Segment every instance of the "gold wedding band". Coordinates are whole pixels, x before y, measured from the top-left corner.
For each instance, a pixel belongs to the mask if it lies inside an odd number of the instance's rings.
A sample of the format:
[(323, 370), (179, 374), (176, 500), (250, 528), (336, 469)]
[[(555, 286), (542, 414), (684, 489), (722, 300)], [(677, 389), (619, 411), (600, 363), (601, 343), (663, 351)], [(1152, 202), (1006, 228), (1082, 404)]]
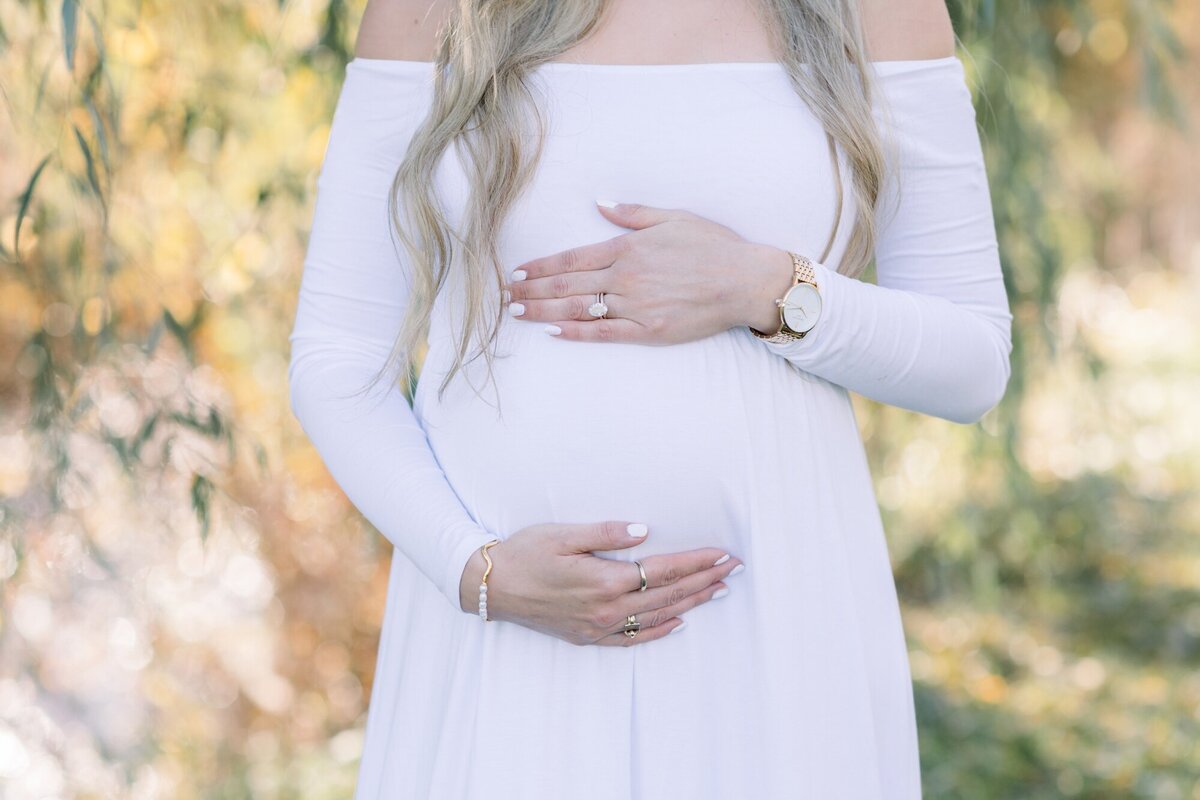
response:
[(648, 584), (647, 577), (643, 566), (641, 562), (635, 559), (632, 563), (636, 564), (639, 570), (640, 578), (640, 587), (638, 591), (646, 591)]

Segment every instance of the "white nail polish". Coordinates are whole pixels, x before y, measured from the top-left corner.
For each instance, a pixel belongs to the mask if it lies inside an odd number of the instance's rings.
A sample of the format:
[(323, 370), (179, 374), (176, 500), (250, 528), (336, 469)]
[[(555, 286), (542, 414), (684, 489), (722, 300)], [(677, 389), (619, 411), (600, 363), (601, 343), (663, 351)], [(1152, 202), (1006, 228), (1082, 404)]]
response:
[(687, 620), (682, 620), (680, 624), (671, 630), (668, 635), (675, 633), (683, 629), (687, 624)]
[(550, 335), (558, 335), (562, 333), (561, 327), (549, 324), (543, 327), (543, 331)]
[(740, 563), (728, 574), (731, 576), (736, 575), (743, 571), (744, 571), (745, 567), (744, 563)]
[(648, 530), (646, 525), (641, 523), (632, 523), (627, 526), (627, 531), (630, 536), (641, 538), (647, 535)]
[(608, 208), (613, 208), (619, 204), (615, 201), (601, 199), (597, 199), (596, 201), (598, 205)]
[(510, 314), (515, 317), (519, 317), (524, 314), (525, 310), (525, 306), (520, 303), (513, 303), (509, 306)]
[(515, 270), (511, 275), (511, 280), (515, 282), (526, 280), (527, 274), (525, 270)]
[(713, 594), (711, 598), (713, 600), (721, 598), (725, 596), (729, 593), (729, 587), (722, 587)]
[(729, 560), (730, 556), (727, 552), (720, 558), (714, 562), (713, 566), (717, 566), (722, 564)]

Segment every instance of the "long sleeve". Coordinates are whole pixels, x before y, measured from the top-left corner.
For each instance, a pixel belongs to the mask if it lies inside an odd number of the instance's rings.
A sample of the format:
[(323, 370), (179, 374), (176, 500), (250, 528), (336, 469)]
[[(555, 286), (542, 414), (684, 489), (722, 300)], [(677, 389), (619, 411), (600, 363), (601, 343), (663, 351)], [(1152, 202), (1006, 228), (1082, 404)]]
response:
[(462, 572), (474, 549), (494, 537), (472, 519), (446, 478), (406, 397), (385, 376), (370, 391), (355, 396), (385, 361), (405, 311), (408, 279), (400, 256), (402, 246), (390, 236), (387, 197), (391, 181), (432, 93), (432, 72), (416, 69), (398, 70), (360, 59), (350, 62), (333, 119), (328, 146), (317, 184), (317, 196), (293, 328), (288, 376), (291, 408), (333, 477), (357, 509), (439, 589), (456, 610), (460, 610), (459, 587)]
[(880, 63), (878, 86), (883, 103), (876, 101), (875, 118), (899, 159), (877, 213), (880, 226), (876, 250), (876, 285), (848, 277), (821, 263), (815, 266), (823, 303), (822, 316), (814, 330), (803, 339), (780, 344), (762, 342), (800, 368), (871, 399), (961, 423), (976, 422), (1002, 399), (1011, 373), (1011, 316), (1002, 274), (988, 183), (974, 111), (960, 60), (948, 57), (934, 60)]

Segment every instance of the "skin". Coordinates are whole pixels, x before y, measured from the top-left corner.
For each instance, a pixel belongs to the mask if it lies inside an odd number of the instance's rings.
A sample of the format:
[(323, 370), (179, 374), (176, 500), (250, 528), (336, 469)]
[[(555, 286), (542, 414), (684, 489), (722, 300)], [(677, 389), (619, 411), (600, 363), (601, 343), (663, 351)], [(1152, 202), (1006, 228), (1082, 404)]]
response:
[[(658, 345), (675, 344), (711, 336), (737, 325), (751, 325), (763, 331), (778, 329), (779, 313), (772, 301), (792, 285), (792, 261), (785, 250), (746, 241), (729, 228), (685, 210), (622, 203), (613, 208), (596, 205), (600, 214), (634, 232), (536, 259), (514, 268), (517, 281), (504, 284), (511, 314), (527, 320), (546, 320), (562, 329), (561, 338), (588, 341), (633, 342)], [(594, 319), (587, 310), (599, 291), (606, 291), (607, 318)]]
[[(773, 332), (780, 321), (773, 301), (791, 286), (792, 262), (784, 249), (745, 240), (727, 227), (687, 211), (639, 205), (636, 198), (610, 198), (622, 204), (613, 209), (597, 206), (597, 213), (629, 230), (607, 240), (543, 256), (512, 268), (525, 272), (503, 286), (512, 314), (557, 325), (564, 339), (668, 345), (706, 337), (742, 324)], [(494, 565), (488, 581), (488, 617), (510, 621), (578, 645), (633, 646), (655, 641), (684, 623), (680, 615), (711, 598), (741, 560), (734, 556), (715, 566), (724, 551), (708, 548), (645, 557), (648, 590), (639, 592), (640, 576), (631, 564), (594, 555), (595, 551), (629, 548), (647, 540), (627, 534), (628, 519), (582, 524), (543, 523), (521, 529), (487, 551)], [(556, 60), (596, 63), (656, 64), (777, 60), (751, 0), (611, 0), (599, 29), (586, 41), (557, 56)], [(869, 60), (923, 60), (954, 55), (955, 38), (944, 0), (859, 0)], [(358, 57), (430, 61), (435, 57), (437, 31), (455, 0), (369, 0), (355, 48)], [(474, 611), (486, 562), (477, 550), (465, 567), (459, 591), (462, 611)], [(595, 320), (586, 311), (597, 291), (605, 291), (609, 319)], [(628, 614), (637, 614), (643, 628), (632, 640), (620, 631)]]

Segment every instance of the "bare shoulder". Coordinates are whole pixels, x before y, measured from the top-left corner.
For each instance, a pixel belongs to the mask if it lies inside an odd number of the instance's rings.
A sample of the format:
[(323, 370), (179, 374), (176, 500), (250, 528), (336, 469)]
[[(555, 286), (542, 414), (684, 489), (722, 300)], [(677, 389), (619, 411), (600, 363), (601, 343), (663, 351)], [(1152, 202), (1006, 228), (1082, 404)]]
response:
[(454, 5), (453, 0), (368, 0), (359, 29), (355, 50), (356, 56), (365, 58), (399, 60), (432, 61), (436, 54), (437, 34), (448, 17)]
[(860, 0), (862, 21), (869, 59), (874, 61), (935, 59), (955, 55), (955, 35), (945, 0)]

